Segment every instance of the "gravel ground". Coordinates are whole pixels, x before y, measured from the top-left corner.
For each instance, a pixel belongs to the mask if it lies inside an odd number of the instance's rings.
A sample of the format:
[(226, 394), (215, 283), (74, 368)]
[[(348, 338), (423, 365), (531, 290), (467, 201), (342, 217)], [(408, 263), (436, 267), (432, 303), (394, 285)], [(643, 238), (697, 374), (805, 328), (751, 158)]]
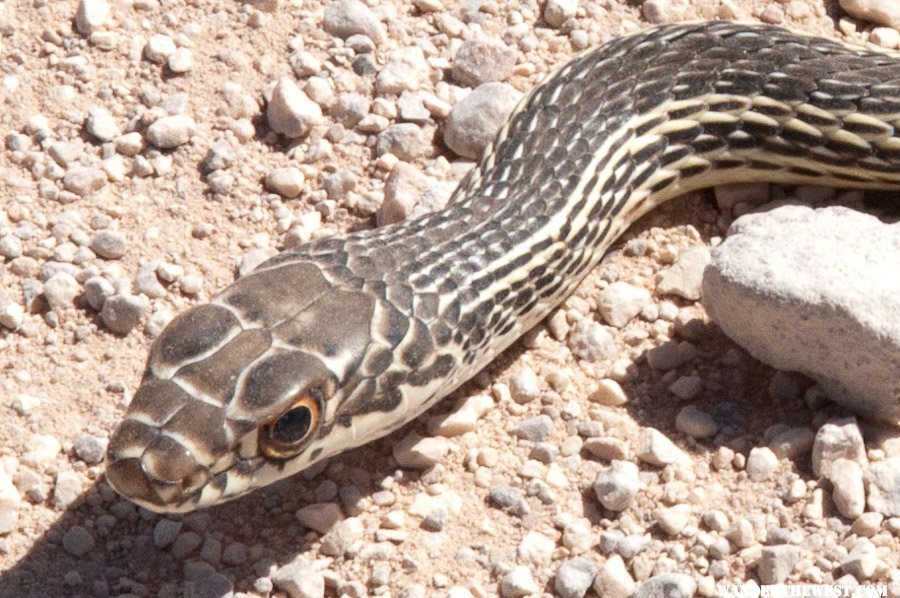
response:
[(0, 596), (350, 596), (627, 595), (662, 596), (667, 582), (689, 595), (716, 596), (716, 582), (886, 583), (900, 597), (900, 484), (895, 475), (900, 443), (893, 433), (862, 424), (823, 402), (821, 390), (795, 375), (774, 372), (750, 358), (710, 324), (697, 300), (697, 274), (733, 217), (764, 201), (792, 196), (865, 208), (859, 193), (749, 185), (677, 199), (641, 221), (560, 310), (435, 410), (397, 433), (234, 503), (180, 517), (156, 516), (118, 498), (103, 480), (103, 449), (140, 377), (148, 346), (173, 314), (207, 297), (276, 251), (307, 240), (406, 218), (443, 202), (485, 142), (475, 133), (553, 67), (584, 48), (655, 23), (694, 18), (751, 18), (824, 35), (896, 48), (900, 33), (847, 17), (834, 1), (802, 0), (593, 1), (422, 0), (380, 3), (256, 0), (245, 2), (10, 0), (0, 5), (1, 120), (5, 146), (0, 153), (0, 523)]

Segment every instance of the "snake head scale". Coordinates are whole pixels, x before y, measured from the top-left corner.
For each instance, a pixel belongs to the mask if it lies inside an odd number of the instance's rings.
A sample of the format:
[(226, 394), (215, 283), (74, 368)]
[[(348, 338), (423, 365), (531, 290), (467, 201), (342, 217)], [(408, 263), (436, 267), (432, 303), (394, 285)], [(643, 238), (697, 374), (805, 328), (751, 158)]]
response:
[[(364, 442), (381, 432), (382, 424), (348, 416), (358, 414), (351, 391), (374, 393), (367, 381), (365, 357), (373, 348), (369, 330), (377, 302), (370, 295), (332, 284), (317, 265), (302, 261), (270, 268), (263, 266), (237, 281), (208, 304), (197, 306), (179, 315), (163, 330), (151, 349), (144, 376), (120, 426), (112, 436), (108, 451), (107, 479), (116, 491), (152, 511), (182, 512), (228, 500), (292, 474), (332, 454)], [(285, 309), (280, 301), (289, 291), (296, 299)]]

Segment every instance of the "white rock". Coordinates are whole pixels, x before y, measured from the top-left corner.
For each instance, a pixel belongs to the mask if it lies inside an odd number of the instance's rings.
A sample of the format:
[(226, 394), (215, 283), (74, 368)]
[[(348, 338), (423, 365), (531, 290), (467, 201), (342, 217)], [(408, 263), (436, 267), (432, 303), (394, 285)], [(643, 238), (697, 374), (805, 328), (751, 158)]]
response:
[(416, 91), (429, 77), (431, 68), (426, 60), (422, 49), (417, 46), (408, 46), (392, 51), (385, 66), (378, 74), (376, 78), (376, 90), (382, 94), (399, 94), (405, 91)]
[(691, 520), (691, 506), (687, 504), (678, 504), (671, 507), (656, 508), (653, 512), (653, 516), (656, 520), (659, 527), (667, 534), (672, 535), (676, 535), (681, 533)]
[(536, 399), (540, 397), (541, 393), (538, 376), (531, 367), (523, 366), (516, 369), (511, 376), (509, 388), (512, 399), (517, 403), (524, 404)]
[(348, 551), (360, 540), (365, 536), (365, 528), (361, 520), (357, 517), (349, 517), (338, 523), (329, 531), (325, 535), (322, 539), (320, 551), (323, 555), (330, 556), (338, 556), (342, 555)]
[(823, 425), (818, 431), (813, 442), (812, 455), (812, 472), (820, 477), (829, 477), (832, 463), (838, 459), (844, 458), (855, 461), (863, 467), (868, 466), (868, 460), (863, 439), (855, 418), (850, 417), (833, 420)]
[(358, 0), (336, 0), (325, 7), (323, 21), (323, 29), (327, 32), (340, 38), (345, 39), (353, 35), (360, 34), (368, 37), (378, 45), (385, 40), (384, 30), (376, 15), (362, 2)]
[(102, 107), (94, 107), (89, 109), (87, 117), (85, 121), (85, 129), (88, 134), (100, 141), (107, 142), (116, 138), (119, 134), (119, 128), (114, 118), (108, 110)]
[(283, 77), (278, 80), (273, 90), (271, 99), (268, 104), (266, 113), (269, 126), (276, 132), (291, 138), (297, 138), (306, 136), (312, 128), (322, 122), (322, 112), (320, 106), (311, 100), (296, 84), (291, 78)]
[(761, 581), (765, 584), (780, 584), (784, 582), (793, 571), (799, 558), (799, 550), (794, 546), (786, 545), (763, 546), (758, 563), (758, 573)]
[(846, 573), (848, 573), (861, 582), (872, 578), (875, 574), (879, 565), (878, 552), (876, 546), (868, 538), (860, 538), (855, 543), (850, 551), (850, 554), (840, 562), (841, 569)]
[(266, 175), (266, 187), (270, 190), (282, 196), (290, 199), (299, 196), (303, 189), (305, 179), (303, 173), (297, 168), (293, 167), (277, 168)]
[(895, 49), (900, 47), (900, 32), (893, 28), (885, 27), (876, 27), (870, 32), (869, 41), (887, 49)]
[(900, 517), (900, 457), (891, 457), (870, 466), (865, 473), (868, 493), (867, 498), (867, 503), (870, 509), (889, 517)]
[(594, 491), (599, 501), (605, 508), (615, 511), (622, 511), (628, 507), (641, 488), (641, 484), (638, 467), (633, 463), (626, 461), (613, 460), (609, 467), (602, 469), (598, 474), (593, 486)]
[(670, 439), (657, 429), (648, 427), (641, 429), (636, 450), (636, 456), (643, 462), (658, 466), (663, 466), (674, 463), (690, 463), (690, 457), (681, 449), (674, 444)]
[(515, 567), (501, 579), (499, 589), (501, 598), (521, 598), (539, 593), (540, 588), (535, 581), (530, 570), (525, 566), (520, 565)]
[(599, 381), (597, 386), (588, 398), (590, 401), (609, 406), (620, 406), (628, 403), (629, 399), (619, 383), (614, 380), (606, 378)]
[(854, 520), (863, 514), (866, 503), (862, 468), (856, 461), (840, 458), (831, 463), (828, 479), (833, 483), (832, 498), (838, 511), (847, 519)]
[(751, 480), (756, 481), (762, 481), (771, 477), (778, 469), (778, 459), (774, 452), (767, 447), (754, 447), (749, 453), (746, 464), (746, 470)]
[(598, 301), (598, 309), (606, 323), (617, 328), (622, 328), (634, 317), (638, 315), (651, 300), (651, 294), (645, 289), (618, 280), (600, 291)]
[(146, 139), (154, 146), (161, 149), (170, 149), (188, 143), (196, 132), (196, 125), (192, 117), (182, 114), (160, 117), (146, 129)]
[(424, 438), (412, 432), (393, 447), (393, 455), (400, 466), (413, 469), (425, 469), (432, 466), (441, 461), (449, 449), (448, 441), (443, 437)]
[(104, 0), (81, 0), (75, 18), (76, 29), (81, 33), (85, 35), (89, 35), (95, 31), (103, 27), (109, 17), (110, 11), (110, 5)]
[(41, 467), (48, 464), (54, 460), (61, 450), (61, 444), (58, 439), (52, 436), (40, 434), (32, 434), (29, 439), (26, 453), (21, 456), (21, 462), (26, 465)]
[(900, 392), (896, 374), (900, 369), (900, 318), (896, 317), (897, 298), (900, 294), (900, 277), (896, 276), (900, 251), (900, 228), (845, 208), (812, 209), (798, 206), (785, 206), (764, 214), (750, 214), (735, 221), (728, 239), (714, 250), (714, 257), (704, 276), (704, 306), (723, 331), (757, 358), (781, 370), (800, 372), (815, 379), (833, 399), (848, 409), (873, 419), (900, 422)]
[(489, 395), (475, 395), (461, 399), (454, 411), (435, 422), (432, 432), (447, 437), (460, 435), (477, 430), (477, 421), (493, 408), (495, 402)]
[(287, 593), (290, 598), (323, 598), (325, 591), (325, 578), (305, 556), (301, 555), (295, 558), (289, 563), (277, 569), (271, 576), (275, 587)]
[(599, 567), (590, 559), (586, 557), (577, 557), (563, 561), (558, 570), (554, 582), (554, 590), (559, 598), (583, 598), (589, 590)]
[(529, 531), (519, 544), (517, 551), (518, 557), (523, 561), (535, 565), (542, 565), (549, 564), (556, 546), (555, 541), (540, 533), (535, 531)]
[(593, 582), (593, 590), (600, 596), (606, 598), (628, 598), (634, 594), (636, 585), (620, 555), (614, 554), (607, 559), (600, 568)]
[(548, 0), (544, 7), (543, 16), (545, 21), (553, 28), (559, 28), (567, 20), (574, 17), (578, 6), (578, 0)]
[(705, 247), (694, 247), (681, 252), (676, 261), (662, 276), (656, 290), (661, 294), (673, 294), (691, 300), (697, 300), (701, 298), (704, 270), (711, 259), (709, 249)]
[(170, 37), (163, 34), (155, 34), (150, 37), (144, 49), (144, 55), (148, 60), (157, 64), (163, 64), (169, 56), (173, 54), (177, 50), (174, 40)]
[(191, 50), (187, 48), (179, 48), (169, 55), (167, 61), (167, 66), (172, 73), (181, 74), (188, 72), (193, 68), (193, 54)]
[(900, 28), (900, 3), (890, 0), (839, 0), (840, 7), (854, 17), (871, 23), (889, 26), (895, 28)]

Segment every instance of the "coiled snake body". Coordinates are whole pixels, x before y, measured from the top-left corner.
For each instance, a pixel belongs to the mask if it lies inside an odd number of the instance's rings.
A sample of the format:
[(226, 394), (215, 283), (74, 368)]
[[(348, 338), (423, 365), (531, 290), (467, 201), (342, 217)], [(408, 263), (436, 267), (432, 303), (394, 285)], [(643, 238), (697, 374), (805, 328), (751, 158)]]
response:
[(107, 478), (118, 492), (153, 511), (182, 511), (225, 501), (294, 473), (322, 459), (388, 434), (430, 407), (484, 367), (567, 296), (629, 224), (665, 200), (694, 189), (727, 182), (766, 181), (865, 188), (900, 188), (900, 60), (896, 56), (791, 33), (776, 27), (718, 22), (663, 27), (618, 39), (573, 59), (543, 81), (520, 105), (444, 209), (409, 222), (313, 242), (274, 257), (218, 294), (210, 303), (189, 309), (167, 326), (151, 350), (144, 378), (109, 446)]

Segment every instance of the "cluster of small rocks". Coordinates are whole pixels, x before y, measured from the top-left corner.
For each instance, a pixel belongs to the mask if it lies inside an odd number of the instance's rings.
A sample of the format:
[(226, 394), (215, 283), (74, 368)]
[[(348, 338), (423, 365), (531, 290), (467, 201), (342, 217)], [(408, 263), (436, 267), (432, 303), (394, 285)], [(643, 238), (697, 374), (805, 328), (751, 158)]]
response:
[[(195, 596), (453, 596), (714, 596), (717, 583), (883, 583), (900, 584), (900, 450), (895, 437), (826, 406), (827, 383), (788, 373), (771, 374), (764, 401), (744, 406), (733, 389), (758, 388), (756, 363), (720, 336), (698, 301), (712, 256), (703, 243), (775, 191), (759, 184), (716, 189), (719, 210), (701, 211), (700, 225), (655, 229), (630, 239), (561, 309), (523, 339), (526, 354), (477, 378), (456, 401), (397, 436), (323, 465), (226, 511), (167, 517), (151, 515), (120, 499), (102, 479), (106, 439), (136, 379), (146, 347), (139, 331), (153, 338), (176, 312), (230, 279), (229, 268), (242, 275), (282, 248), (361, 226), (390, 224), (441, 207), (515, 104), (547, 68), (614, 33), (690, 18), (755, 18), (775, 23), (825, 17), (824, 8), (798, 0), (746, 6), (729, 0), (689, 3), (646, 0), (637, 6), (584, 0), (383, 3), (342, 0), (304, 3), (252, 0), (206, 13), (153, 0), (82, 0), (75, 6), (38, 1), (32, 6), (44, 30), (0, 12), (0, 32), (15, 50), (2, 78), (6, 189), (0, 209), (0, 340), (0, 404), (10, 412), (0, 462), (0, 580), (47, 594)], [(848, 38), (899, 47), (898, 23), (884, 2), (840, 2), (849, 15), (834, 23)], [(140, 561), (111, 559), (151, 550), (167, 574), (152, 578)], [(755, 415), (772, 404), (809, 417), (776, 424)], [(28, 85), (50, 72), (46, 102), (34, 102)], [(47, 571), (26, 556), (41, 532), (38, 550), (55, 568)]]

